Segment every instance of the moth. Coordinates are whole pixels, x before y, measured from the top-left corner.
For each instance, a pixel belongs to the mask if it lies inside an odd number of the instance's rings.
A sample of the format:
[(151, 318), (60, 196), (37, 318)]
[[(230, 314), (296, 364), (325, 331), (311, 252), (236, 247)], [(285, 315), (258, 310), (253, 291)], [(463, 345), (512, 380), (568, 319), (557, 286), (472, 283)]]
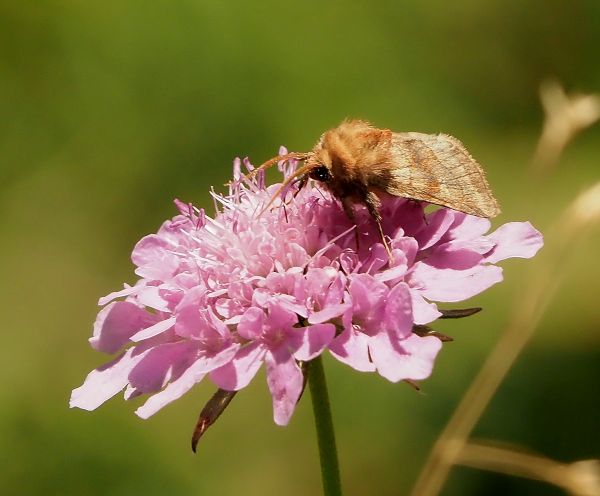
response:
[(249, 176), (267, 168), (282, 160), (295, 159), (305, 162), (285, 180), (266, 208), (279, 196), (282, 190), (292, 182), (297, 182), (300, 190), (310, 178), (318, 182), (340, 201), (346, 214), (355, 223), (353, 204), (364, 204), (377, 226), (384, 246), (391, 260), (391, 250), (381, 227), (380, 196), (386, 194), (435, 204), (480, 217), (490, 218), (500, 214), (499, 205), (492, 193), (482, 168), (468, 152), (459, 140), (449, 135), (412, 132), (395, 133), (388, 129), (377, 129), (367, 122), (360, 120), (346, 120), (338, 126), (323, 133), (311, 152), (302, 153), (294, 152), (274, 157), (252, 171)]

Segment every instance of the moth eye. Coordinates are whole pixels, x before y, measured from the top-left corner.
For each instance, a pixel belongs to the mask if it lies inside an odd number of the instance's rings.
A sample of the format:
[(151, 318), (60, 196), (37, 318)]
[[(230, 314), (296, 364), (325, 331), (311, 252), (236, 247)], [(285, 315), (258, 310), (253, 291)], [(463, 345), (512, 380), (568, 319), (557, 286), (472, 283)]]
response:
[(320, 166), (313, 169), (309, 172), (309, 177), (314, 180), (322, 182), (328, 182), (331, 178), (331, 174), (326, 166)]

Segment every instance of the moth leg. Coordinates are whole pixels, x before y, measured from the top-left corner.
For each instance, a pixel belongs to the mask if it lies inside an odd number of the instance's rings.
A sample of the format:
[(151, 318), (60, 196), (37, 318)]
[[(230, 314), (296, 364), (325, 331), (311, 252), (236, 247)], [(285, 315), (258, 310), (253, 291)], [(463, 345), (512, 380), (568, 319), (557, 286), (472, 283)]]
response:
[(306, 185), (308, 181), (309, 178), (307, 174), (306, 174), (302, 176), (296, 181), (297, 186), (297, 190), (294, 192), (293, 196), (294, 200), (295, 198), (299, 193)]
[[(308, 175), (304, 175), (299, 178), (296, 178), (292, 183), (292, 185), (297, 185), (297, 189), (293, 192), (292, 197), (289, 201), (282, 203), (284, 207), (286, 203), (288, 204), (292, 202), (303, 188), (304, 188), (308, 181)], [(287, 193), (286, 196), (287, 198)]]
[(393, 262), (393, 256), (389, 245), (385, 237), (382, 227), (381, 222), (382, 218), (379, 210), (381, 203), (379, 199), (376, 194), (370, 191), (366, 191), (363, 201), (367, 208), (370, 214), (375, 221), (377, 225), (381, 240), (388, 255), (389, 260)]
[(354, 229), (355, 234), (356, 250), (359, 251), (359, 237), (358, 226), (356, 222), (352, 201), (347, 197), (343, 197), (341, 200), (342, 206), (346, 215), (355, 226), (355, 231)]

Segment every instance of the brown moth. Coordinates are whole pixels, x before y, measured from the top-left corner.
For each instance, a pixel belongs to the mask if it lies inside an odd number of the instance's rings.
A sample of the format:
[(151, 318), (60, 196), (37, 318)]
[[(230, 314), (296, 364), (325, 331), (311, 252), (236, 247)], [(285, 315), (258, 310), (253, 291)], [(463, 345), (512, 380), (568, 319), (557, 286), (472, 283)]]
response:
[(471, 156), (460, 141), (451, 136), (443, 134), (425, 134), (414, 132), (395, 133), (387, 129), (378, 129), (361, 120), (346, 120), (337, 127), (325, 132), (310, 153), (291, 153), (272, 158), (251, 172), (249, 176), (282, 160), (293, 158), (305, 163), (286, 179), (267, 207), (277, 198), (282, 190), (292, 181), (298, 182), (301, 189), (309, 178), (318, 181), (335, 197), (339, 199), (348, 217), (354, 221), (353, 202), (365, 205), (378, 227), (381, 239), (391, 259), (391, 252), (381, 226), (380, 201), (378, 194), (385, 193), (394, 196), (423, 201), (481, 217), (492, 218), (500, 213), (500, 208), (489, 187), (483, 169)]

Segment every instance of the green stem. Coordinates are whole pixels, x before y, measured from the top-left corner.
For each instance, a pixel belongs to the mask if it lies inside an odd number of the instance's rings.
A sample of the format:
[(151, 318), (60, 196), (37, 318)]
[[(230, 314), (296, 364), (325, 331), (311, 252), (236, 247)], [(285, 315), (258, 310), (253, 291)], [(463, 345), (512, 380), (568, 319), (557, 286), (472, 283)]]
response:
[(341, 496), (341, 486), (337, 453), (331, 412), (328, 395), (326, 381), (321, 356), (309, 362), (308, 367), (308, 381), (311, 394), (317, 434), (322, 478), (323, 492), (324, 496)]

